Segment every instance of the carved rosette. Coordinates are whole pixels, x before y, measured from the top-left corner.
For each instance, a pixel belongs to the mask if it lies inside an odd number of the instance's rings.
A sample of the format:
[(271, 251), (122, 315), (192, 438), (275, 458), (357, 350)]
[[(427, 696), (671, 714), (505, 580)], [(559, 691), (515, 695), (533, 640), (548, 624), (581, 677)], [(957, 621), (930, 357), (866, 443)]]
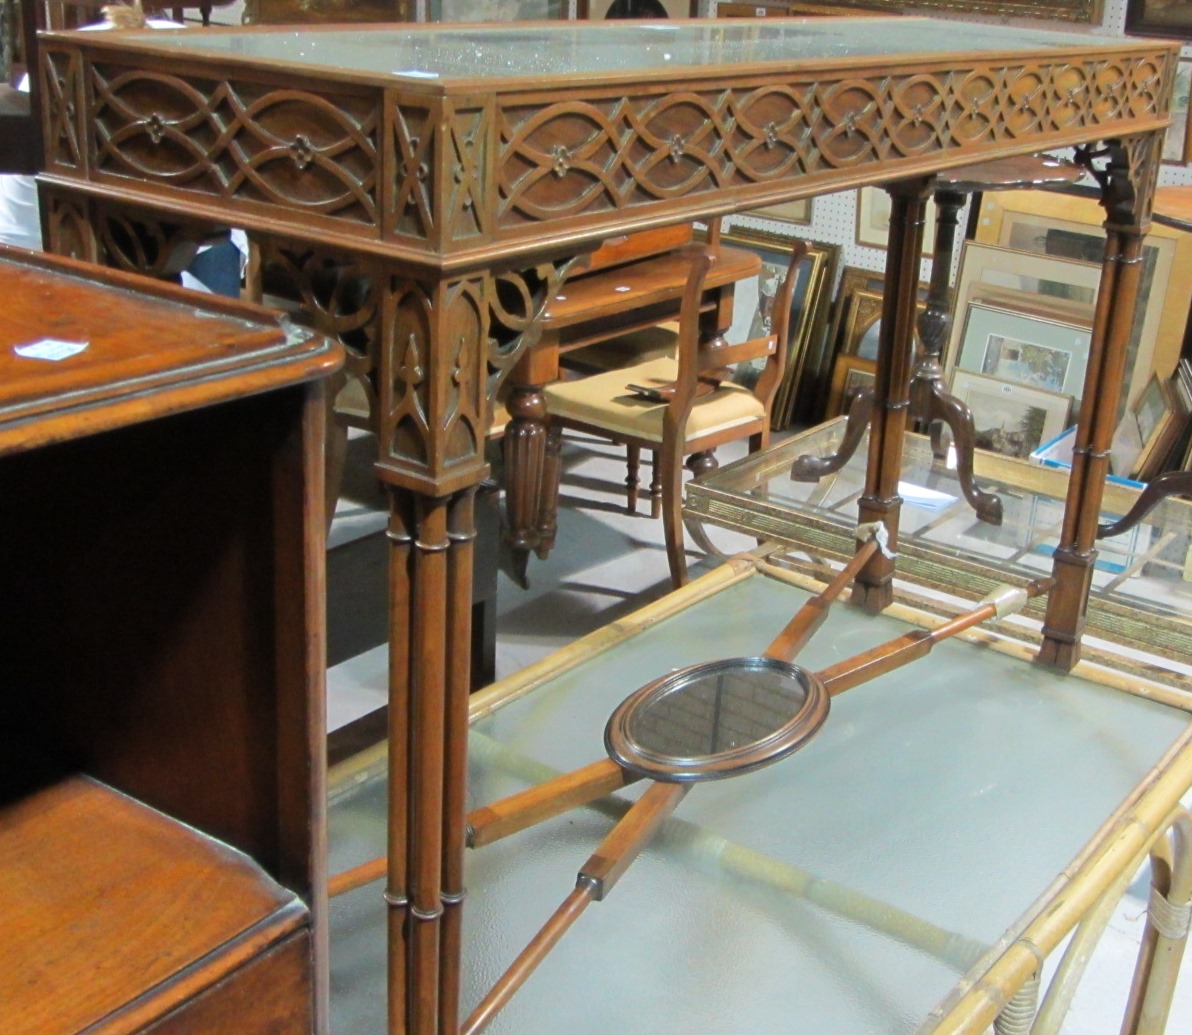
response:
[(377, 92), (328, 88), (322, 94), (255, 83), (177, 75), (97, 63), (91, 65), (88, 84), (94, 117), (95, 174), (187, 189), (192, 196), (207, 194), (214, 201), (236, 200), (277, 205), (309, 215), (369, 226), (377, 226), (379, 185)]
[(1152, 55), (1090, 60), (1075, 64), (1048, 62), (973, 65), (967, 68), (869, 76), (848, 75), (732, 84), (666, 94), (644, 86), (639, 94), (609, 93), (603, 99), (526, 95), (503, 102), (499, 118), (498, 223), (501, 231), (544, 220), (575, 217), (804, 176), (812, 187), (817, 176), (881, 163), (890, 172), (946, 151), (961, 151), (976, 161), (983, 152), (1022, 140), (1040, 149), (1096, 126), (1119, 127), (1132, 120), (1155, 120), (1165, 113), (1172, 82), (1168, 53), (1158, 50)]

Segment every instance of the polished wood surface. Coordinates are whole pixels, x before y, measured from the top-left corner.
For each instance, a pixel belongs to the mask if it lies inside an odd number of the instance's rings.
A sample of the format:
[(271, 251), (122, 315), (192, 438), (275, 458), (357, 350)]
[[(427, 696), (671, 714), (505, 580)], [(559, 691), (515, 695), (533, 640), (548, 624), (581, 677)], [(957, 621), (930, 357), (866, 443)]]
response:
[[(390, 1031), (426, 1035), (453, 1030), (459, 954), (439, 935), (454, 923), (463, 886), (455, 884), (466, 820), (459, 785), (467, 743), (456, 717), (469, 689), (456, 655), (467, 650), (467, 578), (447, 554), (471, 558), (471, 497), (487, 470), (483, 449), (496, 390), (540, 332), (540, 316), (579, 256), (610, 237), (875, 183), (894, 183), (871, 469), (858, 517), (885, 522), (897, 551), (898, 482), (926, 190), (934, 173), (991, 158), (1076, 146), (1080, 162), (1097, 169), (1109, 237), (1063, 533), (1045, 630), (1043, 662), (1068, 668), (1077, 661), (1101, 496), (1145, 232), (1178, 58), (1175, 44), (972, 26), (901, 18), (743, 21), (675, 23), (676, 43), (704, 50), (703, 64), (660, 61), (629, 31), (609, 23), (457, 28), (395, 27), (382, 70), (360, 61), (321, 62), (267, 29), (232, 29), (241, 55), (211, 49), (219, 32), (49, 35), (40, 48), (48, 169), (41, 182), (52, 249), (151, 273), (165, 268), (178, 243), (211, 225), (244, 227), (295, 271), (314, 319), (374, 343), (379, 356), (378, 472), (392, 487), (390, 923)], [(890, 600), (894, 562), (880, 553), (861, 571), (853, 597), (875, 610)], [(856, 47), (818, 53), (808, 40), (843, 33)], [(323, 289), (329, 269), (359, 289), (354, 298)], [(901, 54), (869, 45), (888, 34), (907, 40)], [(312, 56), (333, 29), (303, 30)], [(508, 32), (515, 31), (525, 62), (511, 70)], [(611, 49), (617, 60), (597, 70), (589, 57)], [(459, 620), (446, 637), (428, 631)], [(494, 61), (478, 74), (478, 53)], [(225, 121), (227, 97), (238, 114)]]
[[(55, 980), (70, 981), (79, 1000), (120, 1017), (109, 1030), (322, 1032), (326, 1027), (326, 994), (322, 452), (324, 408), (320, 381), (342, 361), (339, 347), (310, 334), (291, 335), (268, 311), (65, 260), (1, 249), (0, 280), (7, 311), (0, 337), (0, 489), (8, 503), (0, 514), (0, 553), (6, 620), (0, 624), (0, 676), (5, 712), (0, 783), (6, 855), (2, 883), (18, 879), (29, 923), (8, 937), (21, 947), (0, 979), (0, 1029), (21, 1030), (21, 988), (36, 968), (70, 964)], [(146, 901), (130, 922), (156, 909), (157, 920), (138, 932), (114, 930), (146, 963), (81, 935), (130, 897)], [(92, 835), (76, 836), (53, 822), (59, 788), (81, 787)], [(48, 338), (87, 343), (85, 351), (57, 362), (14, 352)], [(89, 895), (80, 876), (106, 852), (113, 860)], [(57, 861), (22, 872), (16, 859), (35, 847)], [(238, 962), (247, 985), (228, 969), (230, 951), (257, 928)], [(24, 754), (31, 754), (49, 775), (31, 789)], [(80, 1030), (66, 1019), (35, 1028), (39, 1035)], [(179, 860), (196, 852), (203, 861), (201, 878)], [(137, 833), (148, 814), (156, 842)], [(204, 896), (225, 893), (224, 905), (204, 905)]]
[[(269, 965), (270, 977), (299, 992), (283, 1013), (290, 1031), (306, 1030), (312, 1010), (309, 976), (310, 930), (307, 906), (246, 856), (86, 777), (72, 776), (33, 789), (0, 808), (0, 903), (7, 933), (0, 951), (0, 1019), (9, 1035), (45, 1035), (86, 1030), (138, 1032), (176, 1010), (188, 1011), (193, 997), (222, 981), (234, 985), (245, 976), (238, 971), (257, 957), (295, 938), (305, 950), (298, 958), (278, 958)], [(235, 1015), (224, 1013), (221, 1020), (242, 1030)]]

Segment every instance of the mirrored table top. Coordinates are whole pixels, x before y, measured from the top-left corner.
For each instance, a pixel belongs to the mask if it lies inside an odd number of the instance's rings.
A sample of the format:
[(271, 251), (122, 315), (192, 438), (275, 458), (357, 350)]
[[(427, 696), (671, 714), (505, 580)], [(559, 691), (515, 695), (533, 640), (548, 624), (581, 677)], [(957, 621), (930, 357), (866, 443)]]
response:
[(663, 71), (675, 68), (778, 64), (924, 55), (958, 56), (1078, 48), (1084, 51), (1126, 44), (1125, 40), (1107, 40), (1082, 34), (990, 25), (966, 25), (915, 18), (795, 19), (609, 23), (521, 23), (510, 25), (370, 26), (367, 33), (355, 28), (281, 27), (120, 33), (120, 46), (215, 54), (314, 67), (349, 69), (369, 74), (437, 81), (532, 76), (617, 74), (629, 71)]

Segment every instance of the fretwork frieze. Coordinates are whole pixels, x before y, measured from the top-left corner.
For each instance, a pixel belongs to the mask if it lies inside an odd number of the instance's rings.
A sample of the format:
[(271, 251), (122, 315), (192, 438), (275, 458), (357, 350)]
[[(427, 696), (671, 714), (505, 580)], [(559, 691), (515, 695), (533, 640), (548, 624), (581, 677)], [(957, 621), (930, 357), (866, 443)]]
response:
[(253, 79), (261, 74), (136, 69), (108, 56), (73, 67), (70, 52), (48, 50), (50, 173), (102, 184), (147, 183), (165, 199), (174, 195), (242, 214), (244, 223), (303, 213), (311, 232), (397, 247), (413, 262), (475, 254), (487, 262), (549, 220), (566, 220), (576, 230), (618, 214), (628, 223), (654, 214), (678, 217), (727, 209), (749, 199), (767, 200), (960, 164), (1019, 143), (1027, 151), (1151, 130), (1166, 114), (1173, 70), (1169, 53), (1160, 48), (1111, 57), (978, 63), (959, 68), (910, 67), (882, 74), (786, 72), (750, 75), (714, 84), (697, 79), (681, 86), (644, 82), (636, 86), (500, 92), (486, 105), (466, 96), (404, 93), (390, 83), (350, 85), (311, 80), (293, 86)]
[(1158, 118), (1166, 111), (1171, 71), (1165, 54), (1148, 59), (1098, 60), (1079, 65), (987, 65), (958, 70), (865, 78), (850, 76), (795, 82), (773, 82), (661, 94), (611, 95), (602, 101), (566, 99), (504, 106), (500, 131), (500, 226), (507, 229), (557, 218), (576, 217), (727, 190), (747, 190), (789, 178), (827, 179), (840, 170), (893, 169), (954, 150), (975, 158), (981, 151), (1023, 139), (1041, 150), (1047, 137), (1058, 141), (1095, 126), (1105, 127)]

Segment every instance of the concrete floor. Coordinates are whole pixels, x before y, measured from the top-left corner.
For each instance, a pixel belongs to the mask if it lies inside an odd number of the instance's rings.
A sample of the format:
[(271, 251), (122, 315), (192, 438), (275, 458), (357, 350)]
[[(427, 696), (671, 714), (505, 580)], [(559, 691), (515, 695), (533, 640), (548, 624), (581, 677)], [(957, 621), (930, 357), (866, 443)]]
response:
[[(644, 504), (636, 518), (623, 513), (623, 453), (608, 445), (575, 438), (566, 445), (558, 546), (545, 562), (531, 558), (528, 589), (519, 588), (503, 571), (500, 576), (497, 643), (497, 677), (505, 676), (668, 591), (669, 579), (659, 522), (649, 519)], [(1119, 906), (1092, 960), (1062, 1031), (1068, 1035), (1112, 1035), (1117, 1032), (1146, 908), (1147, 880), (1143, 872)], [(329, 717), (333, 728), (378, 705), (384, 700), (385, 650), (380, 645), (336, 665), (329, 672)], [(341, 502), (336, 533), (340, 538), (381, 527), (376, 511), (379, 498), (369, 495), (366, 478), (363, 490)], [(1185, 965), (1168, 1028), (1172, 1032), (1192, 1031), (1192, 965)], [(753, 540), (714, 531), (712, 539), (727, 552), (748, 548)], [(712, 561), (691, 556), (697, 570)], [(722, 450), (722, 463), (740, 454)], [(337, 1035), (359, 1035), (356, 1031), (337, 1031)]]

